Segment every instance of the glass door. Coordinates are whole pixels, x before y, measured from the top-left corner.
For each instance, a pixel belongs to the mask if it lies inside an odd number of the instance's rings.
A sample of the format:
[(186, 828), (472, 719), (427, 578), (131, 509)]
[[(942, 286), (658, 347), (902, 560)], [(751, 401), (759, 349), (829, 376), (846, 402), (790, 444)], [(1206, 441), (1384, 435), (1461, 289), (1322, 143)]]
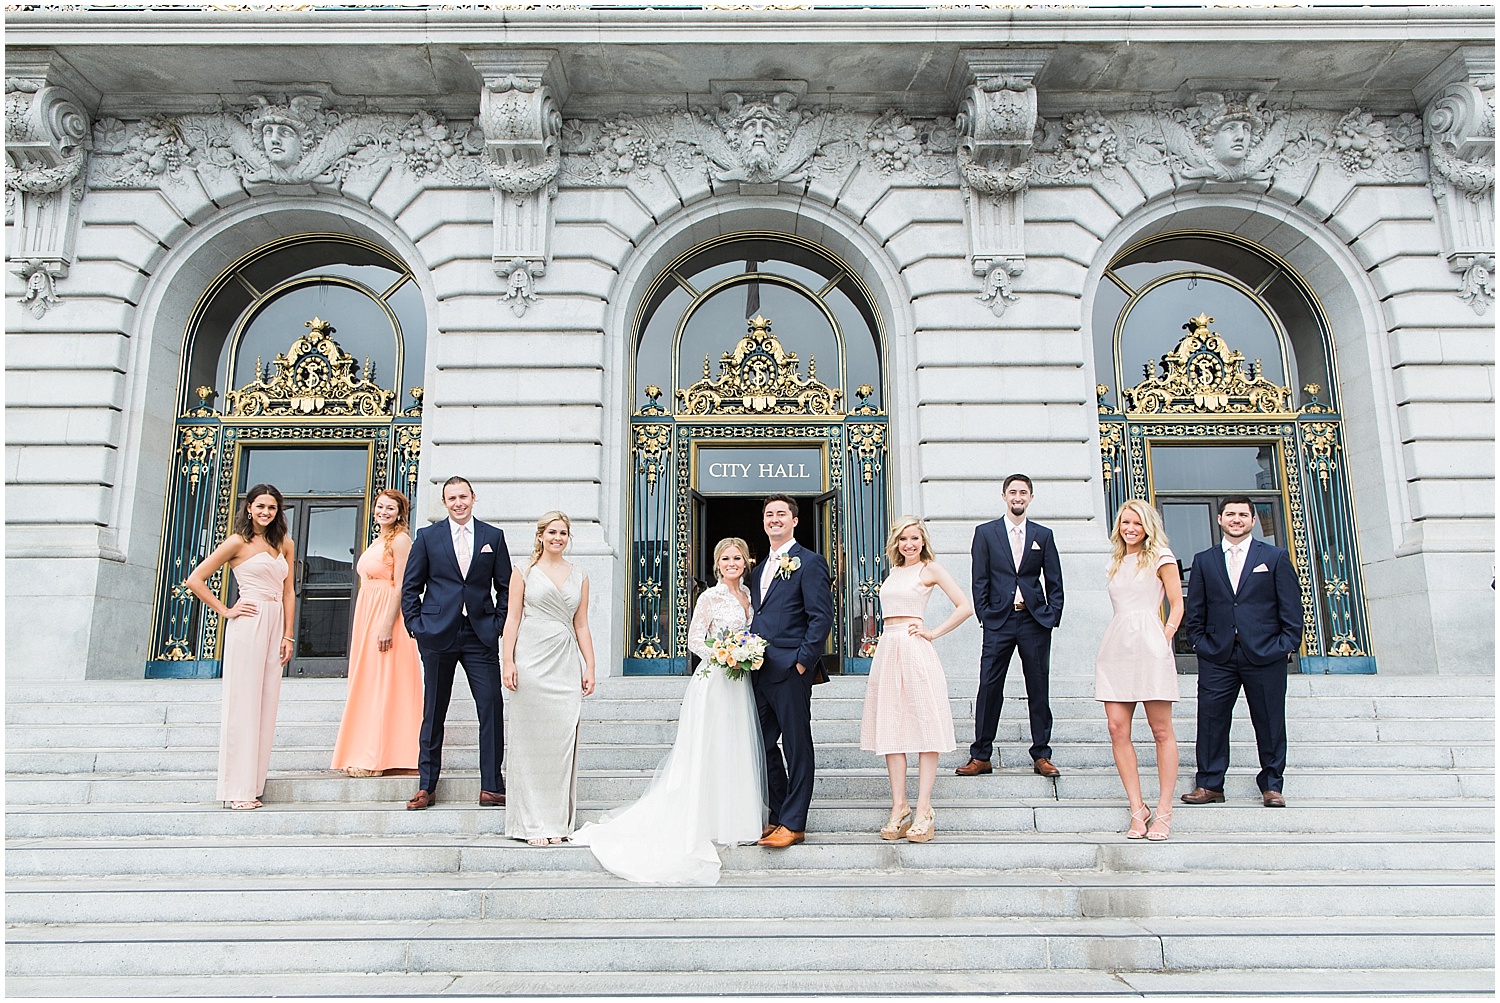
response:
[(295, 572), (297, 609), (296, 649), (286, 674), (300, 676), (343, 676), (347, 674), (354, 601), (358, 585), (355, 563), (362, 548), (361, 531), (364, 525), (364, 499), (288, 498), (288, 510), (296, 513), (294, 536), (298, 556)]

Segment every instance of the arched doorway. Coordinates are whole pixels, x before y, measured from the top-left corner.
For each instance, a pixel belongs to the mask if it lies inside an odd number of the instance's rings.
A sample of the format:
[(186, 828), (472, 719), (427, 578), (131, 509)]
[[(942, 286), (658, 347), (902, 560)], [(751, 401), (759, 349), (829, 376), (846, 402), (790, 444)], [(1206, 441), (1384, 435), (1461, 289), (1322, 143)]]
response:
[[(1217, 501), (1230, 494), (1250, 496), (1257, 514), (1254, 535), (1289, 550), (1301, 581), (1305, 620), (1300, 668), (1305, 672), (1373, 672), (1353, 507), (1347, 472), (1333, 343), (1322, 307), (1306, 282), (1286, 261), (1250, 241), (1223, 232), (1165, 232), (1130, 245), (1110, 260), (1095, 296), (1093, 318), (1103, 482), (1109, 512), (1131, 497), (1145, 498), (1159, 509), (1187, 580), (1194, 554), (1218, 542)], [(1180, 661), (1191, 661), (1185, 638), (1178, 641)]]
[(870, 643), (878, 632), (878, 594), (887, 508), (885, 392), (882, 321), (861, 278), (835, 254), (812, 241), (784, 234), (740, 233), (713, 239), (680, 256), (653, 278), (636, 317), (633, 383), (636, 402), (630, 437), (633, 477), (625, 671), (629, 674), (684, 673), (691, 667), (685, 635), (693, 600), (712, 581), (711, 552), (717, 539), (743, 536), (759, 558), (767, 549), (760, 522), (760, 500), (770, 492), (784, 492), (799, 501), (798, 541), (826, 556), (834, 579), (836, 620), (825, 659), (830, 672), (868, 672)]
[[(226, 536), (243, 491), (253, 483), (273, 483), (285, 494), (290, 532), (296, 543), (297, 645), (288, 674), (341, 676), (347, 669), (349, 631), (357, 582), (353, 563), (373, 534), (369, 507), (374, 494), (389, 485), (415, 497), (420, 443), (421, 381), (425, 358), (426, 320), (421, 294), (407, 266), (381, 246), (345, 235), (305, 234), (264, 245), (224, 269), (198, 302), (186, 327), (154, 620), (147, 677), (217, 676), (220, 669), (219, 617), (196, 602), (181, 584), (192, 567)], [(221, 569), (209, 582), (232, 602), (233, 578)]]

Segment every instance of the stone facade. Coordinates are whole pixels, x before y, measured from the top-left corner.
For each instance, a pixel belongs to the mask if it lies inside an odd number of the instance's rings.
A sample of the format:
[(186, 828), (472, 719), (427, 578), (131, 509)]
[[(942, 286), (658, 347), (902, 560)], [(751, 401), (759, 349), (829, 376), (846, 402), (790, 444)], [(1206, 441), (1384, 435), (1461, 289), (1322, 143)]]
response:
[[(999, 478), (1023, 468), (1039, 481), (1033, 515), (1057, 531), (1070, 611), (1056, 639), (1055, 671), (1086, 674), (1109, 610), (1101, 578), (1109, 520), (1101, 478), (1091, 313), (1106, 264), (1142, 238), (1177, 230), (1235, 234), (1287, 262), (1315, 292), (1336, 350), (1344, 439), (1373, 653), (1382, 672), (1490, 673), (1493, 669), (1494, 364), (1494, 74), (1492, 14), (1467, 8), (1127, 10), (725, 11), (433, 10), (69, 12), (18, 5), (7, 19), (7, 673), (12, 679), (138, 676), (147, 658), (186, 324), (209, 283), (240, 256), (290, 233), (345, 233), (380, 245), (408, 264), (425, 300), (428, 324), (419, 516), (442, 514), (435, 484), (456, 471), (474, 479), (480, 517), (501, 524), (520, 551), (538, 514), (559, 507), (574, 518), (576, 556), (592, 579), (599, 663), (617, 672), (627, 633), (632, 335), (644, 287), (678, 255), (724, 232), (788, 232), (828, 247), (859, 272), (884, 318), (892, 510), (926, 515), (943, 559), (962, 579), (973, 525), (998, 515)], [(944, 656), (964, 665), (978, 657), (973, 624), (944, 639)]]

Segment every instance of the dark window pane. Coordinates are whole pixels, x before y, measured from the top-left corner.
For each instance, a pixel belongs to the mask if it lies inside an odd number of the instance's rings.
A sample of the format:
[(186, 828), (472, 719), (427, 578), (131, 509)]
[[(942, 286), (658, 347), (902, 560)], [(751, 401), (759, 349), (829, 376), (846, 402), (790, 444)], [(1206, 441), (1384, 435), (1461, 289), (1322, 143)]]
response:
[(875, 392), (868, 402), (878, 408), (883, 406), (882, 382), (879, 353), (875, 338), (873, 325), (844, 290), (843, 282), (823, 299), (826, 305), (831, 309), (838, 321), (846, 345), (847, 395), (846, 404), (850, 409), (858, 405), (854, 390), (862, 384), (869, 384)]
[[(1118, 407), (1121, 374), (1116, 372), (1113, 350), (1115, 325), (1127, 299), (1127, 294), (1114, 283), (1106, 279), (1099, 283), (1095, 295), (1092, 324), (1093, 344), (1097, 382), (1105, 384), (1110, 388), (1104, 400), (1112, 406)], [(1123, 367), (1124, 385), (1131, 386), (1138, 382), (1140, 370), (1133, 360), (1127, 360), (1130, 364)]]
[(298, 614), (299, 626), (297, 633), (297, 656), (305, 658), (316, 657), (345, 657), (349, 654), (350, 599), (335, 597), (304, 597)]
[(333, 507), (312, 506), (309, 511), (303, 558), (305, 562), (304, 584), (307, 588), (341, 586), (346, 590), (354, 581), (353, 572), (358, 531), (358, 507), (350, 505)]
[[(658, 386), (666, 393), (670, 393), (672, 372), (671, 363), (672, 340), (678, 322), (691, 301), (691, 296), (671, 279), (671, 287), (647, 324), (640, 340), (636, 368), (636, 398), (630, 403), (632, 412), (645, 405), (644, 388), (650, 385)], [(662, 405), (671, 410), (671, 401), (665, 400)]]
[(1221, 335), (1232, 349), (1244, 354), (1246, 371), (1251, 373), (1254, 360), (1260, 359), (1264, 377), (1280, 385), (1289, 385), (1282, 359), (1281, 341), (1273, 324), (1255, 300), (1233, 287), (1210, 277), (1190, 276), (1169, 281), (1143, 294), (1131, 308), (1120, 335), (1120, 358), (1125, 386), (1135, 386), (1143, 377), (1143, 365), (1151, 362), (1153, 374), (1159, 374), (1158, 360), (1184, 337), (1183, 323), (1203, 312), (1214, 318), (1211, 329)]
[(1163, 520), (1170, 547), (1185, 571), (1190, 569), (1195, 554), (1212, 546), (1215, 538), (1215, 509), (1212, 503), (1202, 501), (1176, 502), (1160, 501), (1158, 507)]
[[(821, 360), (822, 369), (816, 373), (820, 381), (834, 387), (841, 386), (839, 370), (840, 355), (832, 325), (819, 307), (801, 293), (788, 287), (761, 281), (759, 288), (760, 314), (772, 321), (772, 330), (787, 351), (797, 353), (801, 377), (807, 378), (812, 361)], [(679, 353), (678, 387), (685, 387), (701, 379), (704, 355), (709, 358), (711, 375), (718, 377), (720, 356), (732, 348), (747, 332), (745, 311), (748, 283), (729, 287), (710, 297), (694, 312), (683, 331)]]
[(241, 483), (246, 486), (261, 483), (273, 484), (285, 495), (330, 494), (361, 495), (365, 494), (368, 459), (368, 449), (259, 447), (245, 450), (245, 470)]
[(401, 327), (404, 351), (402, 386), (398, 388), (398, 410), (409, 407), (414, 403), (405, 392), (412, 387), (423, 386), (425, 381), (425, 346), (426, 318), (425, 305), (420, 289), (415, 281), (407, 281), (386, 299), (387, 304), (396, 315)]
[(1199, 446), (1153, 444), (1150, 449), (1151, 479), (1153, 489), (1158, 492), (1187, 490), (1216, 492), (1274, 490), (1279, 486), (1275, 447), (1271, 445), (1253, 445)]

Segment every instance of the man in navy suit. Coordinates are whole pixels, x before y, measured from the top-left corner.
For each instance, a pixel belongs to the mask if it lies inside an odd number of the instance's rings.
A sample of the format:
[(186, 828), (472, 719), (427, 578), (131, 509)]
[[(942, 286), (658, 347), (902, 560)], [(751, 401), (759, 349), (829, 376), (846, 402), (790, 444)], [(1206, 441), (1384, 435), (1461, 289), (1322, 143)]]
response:
[(1304, 627), (1300, 584), (1287, 551), (1250, 537), (1256, 513), (1249, 497), (1235, 496), (1221, 499), (1218, 520), (1223, 534), (1221, 545), (1197, 553), (1192, 563), (1183, 629), (1198, 658), (1197, 769), (1195, 789), (1180, 797), (1186, 804), (1224, 802), (1224, 778), (1229, 764), (1231, 715), (1241, 686), (1244, 690), (1256, 738), (1261, 768), (1256, 778), (1265, 807), (1285, 807), (1282, 789), (1287, 746), (1285, 716), (1288, 659), (1300, 646)]
[(1060, 561), (1051, 530), (1024, 518), (1034, 493), (1030, 477), (1016, 472), (1005, 479), (1002, 489), (1009, 514), (977, 527), (972, 546), (972, 575), (975, 610), (984, 630), (975, 718), (975, 737), (969, 762), (955, 770), (956, 775), (970, 776), (992, 773), (993, 742), (1002, 710), (1004, 682), (1013, 653), (1019, 648), (1025, 682), (1032, 738), (1030, 752), (1035, 772), (1050, 778), (1061, 774), (1051, 760), (1052, 717), (1049, 701), (1049, 683), (1051, 631), (1059, 625), (1064, 599)]
[(443, 501), (450, 517), (420, 530), (412, 546), (402, 586), (402, 615), (408, 631), (418, 645), (424, 669), (424, 702), (419, 761), (420, 789), (406, 805), (409, 810), (422, 810), (435, 803), (441, 764), (445, 719), (449, 707), (456, 664), (463, 663), (479, 718), (480, 806), (496, 807), (505, 805), (505, 787), (501, 770), (503, 751), (503, 700), (498, 652), (500, 628), (506, 617), (511, 563), (502, 530), (471, 517), (475, 494), (467, 479), (454, 476), (443, 485)]
[(770, 555), (748, 584), (753, 609), (752, 630), (768, 642), (762, 667), (751, 675), (767, 760), (769, 820), (759, 844), (779, 849), (803, 842), (814, 779), (814, 750), (811, 732), (810, 700), (813, 683), (827, 680), (820, 661), (832, 621), (831, 581), (828, 566), (821, 556), (797, 543), (792, 533), (798, 522), (796, 501), (783, 494), (772, 494), (763, 503), (763, 525), (769, 541)]

